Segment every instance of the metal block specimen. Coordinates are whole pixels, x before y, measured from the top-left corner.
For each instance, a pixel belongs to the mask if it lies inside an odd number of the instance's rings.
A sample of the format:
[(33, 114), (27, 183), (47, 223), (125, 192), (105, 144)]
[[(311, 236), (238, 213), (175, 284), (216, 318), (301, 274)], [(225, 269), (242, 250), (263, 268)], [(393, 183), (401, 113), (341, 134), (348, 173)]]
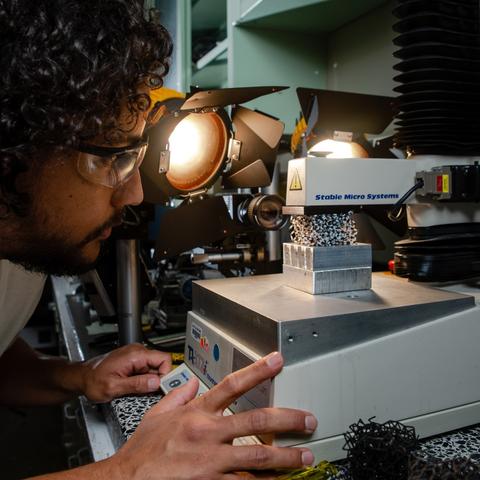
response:
[(314, 295), (350, 291), (363, 290), (367, 290), (371, 288), (371, 267), (347, 268), (342, 269), (320, 270), (308, 270), (283, 264), (283, 276), (286, 285)]

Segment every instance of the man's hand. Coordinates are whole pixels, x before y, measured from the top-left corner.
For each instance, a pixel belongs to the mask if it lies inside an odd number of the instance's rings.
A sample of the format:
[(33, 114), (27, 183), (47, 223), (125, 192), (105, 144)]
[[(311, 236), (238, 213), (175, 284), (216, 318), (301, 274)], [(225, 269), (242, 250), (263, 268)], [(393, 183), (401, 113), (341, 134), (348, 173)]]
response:
[(160, 378), (171, 370), (171, 356), (167, 353), (148, 349), (139, 344), (132, 344), (113, 351), (103, 356), (94, 358), (82, 364), (83, 380), (83, 392), (92, 402), (107, 402), (116, 397), (129, 394), (144, 394), (159, 390)]
[(129, 394), (143, 394), (158, 390), (161, 376), (171, 371), (171, 360), (169, 354), (157, 351), (149, 350), (138, 344), (131, 345), (117, 349), (102, 357), (97, 357), (86, 362), (69, 362), (64, 358), (44, 356), (35, 351), (19, 337), (0, 359), (0, 404), (15, 406), (59, 404), (77, 395), (85, 395), (93, 402), (106, 402), (117, 396)]
[[(243, 436), (287, 432), (313, 432), (317, 425), (316, 419), (309, 413), (297, 410), (274, 408), (259, 409), (223, 417), (223, 411), (237, 398), (263, 381), (276, 375), (282, 369), (283, 359), (279, 353), (274, 353), (250, 366), (228, 376), (218, 385), (200, 397), (194, 398), (198, 389), (198, 379), (192, 379), (185, 385), (171, 392), (147, 413), (134, 434), (116, 455), (107, 460), (112, 478), (135, 480), (155, 480), (172, 479), (197, 480), (237, 479), (236, 470), (261, 470), (281, 468), (296, 468), (314, 463), (313, 454), (306, 448), (281, 448), (264, 445), (246, 446), (232, 446), (232, 439)], [(261, 478), (254, 475), (250, 478)]]

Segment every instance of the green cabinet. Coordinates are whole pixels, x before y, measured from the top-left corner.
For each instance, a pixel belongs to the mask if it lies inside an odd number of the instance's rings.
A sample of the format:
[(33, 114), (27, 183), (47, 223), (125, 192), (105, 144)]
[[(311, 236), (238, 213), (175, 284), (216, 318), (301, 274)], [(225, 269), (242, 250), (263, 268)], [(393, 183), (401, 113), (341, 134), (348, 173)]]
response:
[(391, 42), (393, 35), (391, 30), (393, 1), (377, 0), (157, 0), (165, 9), (168, 3), (178, 12), (175, 58), (176, 66), (184, 65), (187, 71), (181, 75), (183, 91), (191, 84), (204, 88), (214, 88), (265, 85), (291, 86), (289, 90), (253, 101), (249, 106), (278, 117), (286, 123), (286, 133), (292, 132), (299, 109), (295, 87), (327, 88), (365, 93), (391, 94), (392, 86), (393, 46)]

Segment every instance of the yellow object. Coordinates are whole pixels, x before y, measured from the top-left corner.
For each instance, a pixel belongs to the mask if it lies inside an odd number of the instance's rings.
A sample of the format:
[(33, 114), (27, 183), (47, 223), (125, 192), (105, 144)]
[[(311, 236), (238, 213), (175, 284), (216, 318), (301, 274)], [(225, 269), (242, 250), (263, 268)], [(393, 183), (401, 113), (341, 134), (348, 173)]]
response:
[(149, 94), (151, 101), (151, 105), (150, 109), (152, 109), (157, 102), (163, 102), (166, 100), (174, 98), (185, 98), (185, 94), (172, 89), (167, 88), (163, 87), (161, 88), (151, 90)]
[(289, 190), (292, 191), (302, 190), (302, 186), (299, 173), (298, 174), (298, 170), (295, 170), (292, 180), (290, 184)]
[(304, 469), (298, 469), (282, 475), (279, 477), (277, 477), (277, 480), (328, 480), (332, 476), (338, 474), (338, 469), (332, 464), (326, 461), (321, 461), (317, 466), (313, 467), (308, 467)]
[(172, 352), (171, 355), (172, 363), (175, 364), (179, 364), (183, 362), (184, 360), (184, 354), (182, 353), (178, 353)]
[(161, 117), (167, 113), (167, 108), (164, 102), (168, 100), (177, 98), (181, 99), (185, 98), (185, 94), (169, 88), (162, 87), (160, 88), (150, 90), (149, 94), (150, 100), (150, 107), (146, 113), (146, 119), (149, 126), (155, 125), (159, 121)]
[(442, 192), (444, 193), (448, 193), (449, 191), (449, 176), (448, 174), (444, 174), (443, 176), (442, 174)]
[(291, 151), (293, 155), (295, 153), (304, 133), (306, 132), (307, 128), (307, 124), (304, 117), (302, 116), (298, 122), (296, 124), (294, 132), (292, 133), (291, 142)]

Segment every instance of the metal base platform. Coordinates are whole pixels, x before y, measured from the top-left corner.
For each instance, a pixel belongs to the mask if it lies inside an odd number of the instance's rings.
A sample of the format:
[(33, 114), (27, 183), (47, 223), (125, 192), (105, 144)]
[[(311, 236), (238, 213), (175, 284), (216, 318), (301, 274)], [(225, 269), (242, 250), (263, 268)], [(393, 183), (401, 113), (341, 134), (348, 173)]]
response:
[(194, 288), (194, 311), (190, 313), (187, 328), (186, 362), (203, 382), (211, 387), (229, 373), (245, 366), (271, 351), (278, 350), (283, 354), (285, 365), (281, 373), (271, 382), (265, 382), (242, 397), (231, 407), (235, 412), (266, 406), (297, 408), (313, 412), (319, 420), (319, 427), (312, 436), (277, 436), (272, 443), (281, 446), (294, 445), (311, 447), (319, 459), (335, 460), (343, 457), (343, 434), (352, 423), (374, 417), (376, 421), (399, 420), (414, 426), (422, 437), (434, 435), (473, 424), (478, 422), (480, 395), (478, 341), (480, 337), (480, 310), (473, 296), (417, 285), (388, 274), (373, 274), (372, 290), (313, 296), (283, 285), (282, 275), (277, 275), (198, 282)]
[(218, 279), (195, 282), (193, 289), (193, 311), (259, 354), (264, 355), (276, 350), (282, 353), (287, 364), (295, 362), (419, 325), (440, 317), (471, 308), (475, 303), (473, 297), (411, 283), (387, 273), (372, 274), (372, 289), (319, 295), (311, 295), (285, 285), (284, 274), (225, 279)]

